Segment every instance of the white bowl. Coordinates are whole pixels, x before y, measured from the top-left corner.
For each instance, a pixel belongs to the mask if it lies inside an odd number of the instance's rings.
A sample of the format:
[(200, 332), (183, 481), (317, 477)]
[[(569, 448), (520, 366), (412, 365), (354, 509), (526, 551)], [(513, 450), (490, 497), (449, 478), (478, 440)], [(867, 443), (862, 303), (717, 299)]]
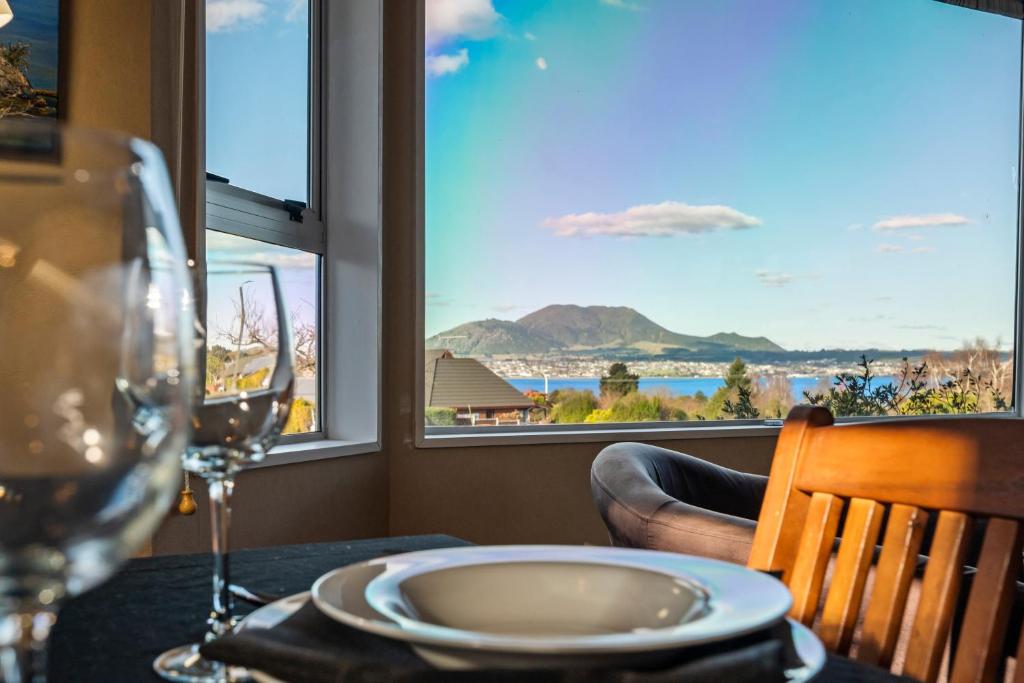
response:
[(788, 591), (778, 580), (739, 566), (708, 559), (654, 551), (574, 546), (500, 546), (432, 550), (387, 557), (336, 570), (321, 577), (312, 587), (312, 600), (325, 614), (354, 627), (409, 643), (428, 661), (441, 668), (603, 666), (654, 664), (672, 658), (680, 648), (735, 637), (768, 627), (782, 619), (792, 603)]

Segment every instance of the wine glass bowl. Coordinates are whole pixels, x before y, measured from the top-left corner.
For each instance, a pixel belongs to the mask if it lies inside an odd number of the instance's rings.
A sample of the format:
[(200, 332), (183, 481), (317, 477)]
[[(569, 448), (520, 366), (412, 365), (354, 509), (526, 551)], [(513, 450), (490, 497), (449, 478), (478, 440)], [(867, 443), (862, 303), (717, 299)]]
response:
[(185, 469), (202, 475), (234, 472), (248, 464), (261, 461), (278, 439), (287, 421), (294, 387), (291, 333), (275, 268), (263, 264), (214, 261), (207, 265), (208, 322), (206, 328), (206, 375), (204, 400), (193, 409), (193, 440), (184, 460)]
[(108, 133), (58, 127), (50, 123), (6, 122), (0, 125), (0, 435), (0, 680), (32, 680), (42, 641), (61, 601), (99, 584), (144, 543), (162, 519), (177, 489), (181, 454), (188, 440), (190, 399), (195, 373), (195, 356), (191, 344), (192, 299), (180, 229), (163, 160), (153, 145)]

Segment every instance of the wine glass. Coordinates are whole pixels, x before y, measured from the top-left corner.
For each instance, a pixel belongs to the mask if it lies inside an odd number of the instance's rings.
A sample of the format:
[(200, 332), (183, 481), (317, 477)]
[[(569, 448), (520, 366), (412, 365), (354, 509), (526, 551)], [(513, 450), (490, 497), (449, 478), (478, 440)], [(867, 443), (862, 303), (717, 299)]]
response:
[[(183, 459), (184, 468), (205, 478), (208, 487), (212, 525), (213, 569), (213, 597), (206, 641), (225, 635), (233, 629), (228, 542), (231, 497), (237, 472), (250, 463), (261, 461), (278, 439), (289, 414), (294, 385), (291, 331), (277, 274), (273, 266), (251, 263), (212, 261), (207, 268), (207, 306), (205, 396), (193, 409), (194, 438)], [(171, 681), (198, 683), (231, 680), (233, 673), (221, 663), (204, 659), (199, 652), (199, 642), (174, 648), (158, 656), (153, 665), (157, 673)]]
[(126, 558), (142, 546), (167, 513), (180, 477), (180, 456), (188, 441), (190, 399), (195, 371), (192, 298), (183, 243), (167, 173), (159, 151), (150, 144), (110, 133), (58, 127), (51, 123), (6, 120), (0, 124), (0, 448), (0, 680), (21, 683), (44, 680), (45, 642), (62, 602), (106, 580)]

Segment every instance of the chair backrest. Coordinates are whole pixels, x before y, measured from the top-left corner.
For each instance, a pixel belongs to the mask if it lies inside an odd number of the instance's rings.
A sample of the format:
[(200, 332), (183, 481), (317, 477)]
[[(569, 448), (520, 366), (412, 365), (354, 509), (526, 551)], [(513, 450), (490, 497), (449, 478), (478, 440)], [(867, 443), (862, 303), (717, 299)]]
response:
[[(821, 608), (818, 634), (830, 650), (847, 654), (864, 597), (865, 585), (886, 512), (888, 516), (872, 589), (864, 614), (858, 659), (885, 667), (891, 665), (928, 516), (938, 515), (902, 673), (924, 681), (936, 680), (951, 628), (966, 551), (975, 519), (988, 518), (975, 578), (972, 583), (950, 677), (952, 682), (993, 680), (997, 671), (1021, 559), (1024, 512), (1024, 428), (1014, 420), (966, 418), (897, 420), (836, 426), (829, 411), (801, 405), (791, 411), (780, 434), (748, 564), (755, 569), (781, 572), (795, 599), (790, 616), (810, 626)], [(825, 575), (837, 536), (841, 538), (827, 595), (822, 595)], [(1024, 683), (1024, 666), (1017, 666), (1016, 681)], [(1017, 659), (1024, 662), (1024, 639)], [(838, 528), (845, 507), (845, 525)]]

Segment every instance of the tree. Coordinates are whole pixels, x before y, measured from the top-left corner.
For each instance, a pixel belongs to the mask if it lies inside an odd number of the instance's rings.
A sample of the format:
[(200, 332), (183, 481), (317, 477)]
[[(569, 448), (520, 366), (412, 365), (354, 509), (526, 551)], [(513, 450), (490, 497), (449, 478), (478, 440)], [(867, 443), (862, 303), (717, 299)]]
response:
[(749, 388), (739, 385), (736, 389), (738, 393), (738, 398), (735, 404), (729, 399), (725, 400), (721, 411), (735, 419), (756, 419), (760, 417), (760, 412), (753, 405), (751, 401), (751, 392)]
[(737, 356), (726, 371), (724, 376), (725, 386), (730, 389), (733, 389), (741, 387), (750, 390), (753, 383), (747, 373), (748, 369), (744, 361)]
[[(1006, 410), (1008, 406), (998, 382), (1004, 382), (1006, 375), (1001, 366), (1003, 362), (997, 356), (994, 368), (990, 368), (983, 349), (972, 347), (948, 356), (934, 354), (929, 357), (942, 369), (935, 371), (926, 361), (914, 366), (905, 357), (896, 382), (874, 385), (875, 377), (870, 367), (874, 361), (861, 356), (860, 373), (841, 373), (834, 378), (832, 387), (825, 393), (804, 393), (809, 403), (828, 408), (835, 416), (951, 414), (971, 413), (989, 410)], [(975, 364), (982, 365), (982, 369), (974, 369)], [(989, 369), (990, 375), (986, 376), (984, 369)]]
[(600, 382), (600, 393), (602, 397), (609, 397), (624, 396), (629, 393), (638, 391), (639, 385), (639, 375), (630, 373), (625, 363), (615, 362), (609, 368), (608, 374), (601, 377)]
[(23, 74), (27, 75), (29, 64), (29, 58), (31, 50), (31, 46), (28, 42), (21, 41), (9, 43), (4, 45), (0, 45), (0, 58), (1, 58)]
[(724, 385), (717, 390), (707, 402), (703, 410), (703, 419), (721, 419), (725, 411), (725, 405), (733, 399), (738, 397), (738, 392), (741, 388), (752, 394), (753, 382), (747, 374), (747, 366), (741, 358), (737, 357), (729, 366), (723, 376)]

